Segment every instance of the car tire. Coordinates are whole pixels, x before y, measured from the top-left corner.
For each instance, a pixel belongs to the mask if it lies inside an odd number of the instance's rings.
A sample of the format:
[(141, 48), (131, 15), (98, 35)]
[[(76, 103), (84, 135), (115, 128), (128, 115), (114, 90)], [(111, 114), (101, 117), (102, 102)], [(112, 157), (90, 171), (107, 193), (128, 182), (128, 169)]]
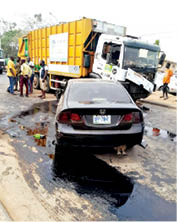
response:
[(143, 138), (143, 134), (141, 133), (136, 136), (136, 140), (132, 141), (130, 141), (127, 145), (127, 149), (131, 149), (132, 148), (136, 145), (141, 144)]
[(33, 88), (35, 89), (39, 89), (40, 87), (40, 82), (39, 75), (38, 74), (34, 74)]

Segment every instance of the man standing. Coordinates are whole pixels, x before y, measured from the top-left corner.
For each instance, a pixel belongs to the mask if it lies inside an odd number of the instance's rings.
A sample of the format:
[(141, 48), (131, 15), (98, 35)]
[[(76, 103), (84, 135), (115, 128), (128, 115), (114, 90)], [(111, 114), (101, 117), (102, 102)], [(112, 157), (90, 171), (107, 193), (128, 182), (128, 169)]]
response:
[(20, 96), (23, 97), (23, 86), (25, 83), (26, 91), (26, 97), (28, 97), (28, 83), (29, 75), (30, 77), (32, 70), (31, 72), (31, 68), (25, 63), (25, 60), (21, 60), (21, 68), (20, 83)]
[(16, 75), (16, 71), (14, 61), (14, 57), (10, 57), (9, 62), (8, 60), (7, 71), (7, 75), (9, 79), (9, 86), (7, 90), (9, 92), (13, 95), (14, 95), (14, 83)]
[(41, 60), (40, 65), (41, 66), (40, 73), (40, 86), (42, 95), (40, 96), (43, 100), (44, 99), (46, 98), (45, 94), (47, 89), (47, 81), (48, 67), (45, 65), (45, 61), (43, 60)]
[(20, 58), (21, 57), (18, 57), (15, 65), (16, 72), (16, 76), (14, 84), (15, 85), (15, 89), (17, 92), (18, 88), (19, 76), (21, 71)]
[(34, 64), (31, 60), (29, 63), (30, 64), (28, 64), (31, 69), (32, 73), (29, 80), (30, 84), (29, 91), (31, 93), (33, 93), (33, 88), (34, 74)]
[(159, 97), (162, 98), (164, 98), (164, 100), (168, 99), (168, 84), (170, 83), (170, 79), (173, 74), (172, 70), (170, 68), (170, 63), (167, 63), (166, 66), (165, 77), (164, 75), (163, 82), (163, 96)]

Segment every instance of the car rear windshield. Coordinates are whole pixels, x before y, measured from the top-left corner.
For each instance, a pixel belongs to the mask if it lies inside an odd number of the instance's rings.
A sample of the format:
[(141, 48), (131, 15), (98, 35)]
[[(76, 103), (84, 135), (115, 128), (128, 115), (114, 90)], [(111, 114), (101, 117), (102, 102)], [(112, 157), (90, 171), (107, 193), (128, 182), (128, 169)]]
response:
[(128, 103), (132, 103), (131, 99), (129, 98), (128, 94), (125, 89), (121, 86), (111, 83), (96, 83), (92, 82), (88, 83), (82, 82), (80, 83), (76, 83), (72, 84), (70, 88), (69, 93), (68, 101), (76, 101), (82, 103)]

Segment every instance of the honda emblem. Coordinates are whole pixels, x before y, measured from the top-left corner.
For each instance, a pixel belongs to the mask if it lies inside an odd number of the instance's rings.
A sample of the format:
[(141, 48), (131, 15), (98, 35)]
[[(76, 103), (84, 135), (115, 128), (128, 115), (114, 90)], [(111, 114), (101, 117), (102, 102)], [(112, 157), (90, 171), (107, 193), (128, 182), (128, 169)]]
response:
[(106, 109), (100, 109), (100, 115), (105, 115), (106, 113)]

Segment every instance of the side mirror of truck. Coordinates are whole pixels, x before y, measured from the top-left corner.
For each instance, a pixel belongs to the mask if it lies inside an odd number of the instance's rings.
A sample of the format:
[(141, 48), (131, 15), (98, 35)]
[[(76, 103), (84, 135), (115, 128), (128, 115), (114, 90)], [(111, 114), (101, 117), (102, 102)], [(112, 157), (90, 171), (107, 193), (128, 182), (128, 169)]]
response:
[(89, 68), (90, 66), (90, 55), (86, 54), (84, 56), (84, 66), (85, 68)]
[(166, 54), (164, 53), (162, 53), (159, 60), (159, 65), (161, 65), (162, 66), (164, 61), (166, 57)]

